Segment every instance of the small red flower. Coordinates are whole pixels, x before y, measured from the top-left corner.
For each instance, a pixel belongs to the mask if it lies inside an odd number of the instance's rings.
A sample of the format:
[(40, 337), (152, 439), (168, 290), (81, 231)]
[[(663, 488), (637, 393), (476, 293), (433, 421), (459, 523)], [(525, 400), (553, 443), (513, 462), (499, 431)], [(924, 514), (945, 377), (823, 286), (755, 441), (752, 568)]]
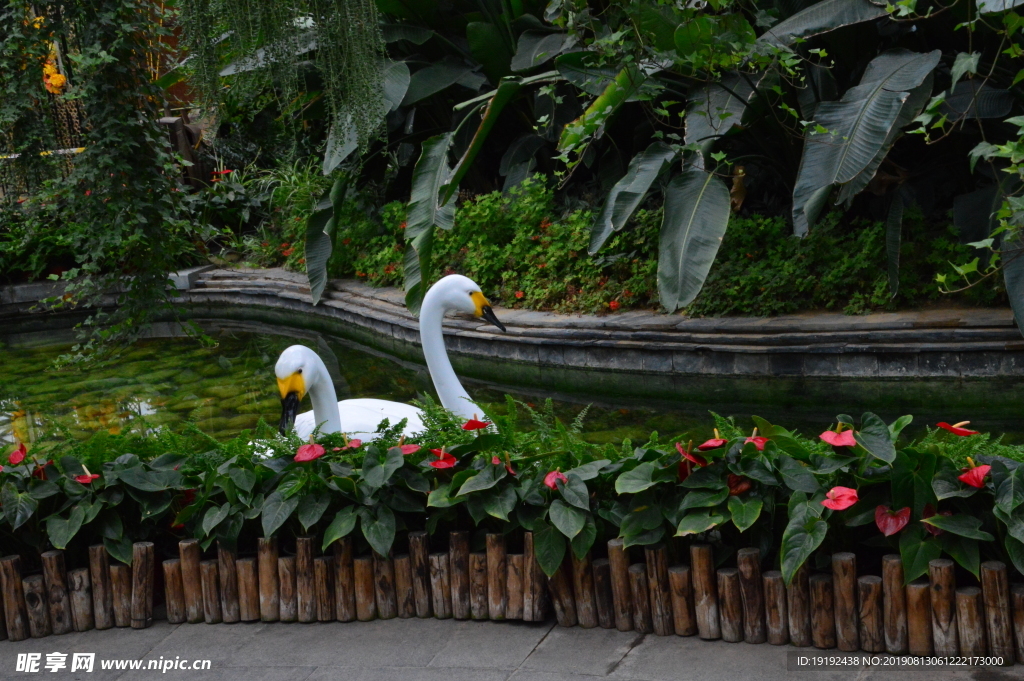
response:
[(687, 460), (700, 467), (707, 466), (708, 462), (705, 458), (686, 450), (687, 449), (683, 447), (681, 442), (677, 442), (675, 446), (678, 452)]
[(265, 241), (261, 243), (261, 246), (265, 248), (265, 247), (269, 247), (269, 242)]
[(312, 461), (324, 455), (326, 450), (320, 444), (307, 444), (299, 447), (293, 461), (300, 462), (307, 462)]
[(721, 438), (713, 438), (706, 441), (697, 447), (698, 450), (705, 451), (715, 449), (722, 447), (728, 443), (728, 440)]
[(991, 470), (991, 466), (987, 465), (975, 465), (972, 459), (969, 457), (967, 459), (969, 466), (962, 469), (963, 473), (957, 478), (962, 482), (968, 485), (979, 489), (984, 487), (984, 480)]
[(745, 439), (745, 444), (752, 443), (754, 444), (758, 451), (763, 451), (766, 443), (768, 442), (768, 438), (759, 436), (752, 436)]
[(294, 253), (294, 248), (289, 248), (287, 249), (282, 251), (281, 253), (284, 257), (288, 257)]
[(835, 447), (853, 447), (857, 444), (852, 430), (846, 430), (838, 433), (831, 430), (827, 430), (819, 435), (821, 440)]
[(544, 485), (553, 490), (557, 490), (557, 482), (561, 481), (563, 484), (567, 482), (567, 477), (557, 469), (549, 472), (544, 479)]
[(24, 460), (28, 450), (23, 442), (19, 442), (18, 446), (14, 451), (10, 453), (8, 460), (10, 465), (18, 465)]
[(474, 418), (469, 420), (464, 424), (463, 423), (462, 429), (466, 431), (472, 431), (481, 430), (486, 428), (492, 424), (489, 422), (481, 421)]
[(830, 489), (826, 495), (826, 499), (821, 502), (824, 507), (837, 511), (842, 511), (856, 504), (859, 499), (857, 490), (850, 488), (839, 486)]
[(86, 190), (85, 192), (85, 196), (91, 196), (91, 190)]
[(409, 455), (415, 453), (421, 449), (420, 445), (414, 444), (403, 444), (398, 446), (403, 455)]
[(609, 303), (609, 307), (612, 311), (617, 310), (620, 306), (619, 302), (614, 300), (610, 302)]
[(429, 466), (439, 469), (445, 469), (454, 467), (458, 462), (456, 458), (449, 453), (438, 449), (432, 449), (431, 452), (437, 456), (438, 460), (429, 462)]
[(74, 477), (75, 481), (81, 484), (90, 484), (94, 480), (99, 478), (101, 476), (98, 474), (91, 474), (87, 473)]
[(400, 224), (399, 228), (403, 230), (405, 230), (408, 222), (404, 221)]
[(752, 483), (750, 480), (743, 476), (732, 474), (727, 475), (727, 485), (729, 489), (729, 496), (737, 496), (751, 489)]
[(351, 243), (351, 239), (349, 238), (346, 238), (342, 239), (342, 244), (344, 245), (348, 245)]
[(936, 424), (936, 426), (954, 434), (960, 436), (968, 436), (977, 434), (980, 432), (961, 427), (969, 424), (969, 420), (951, 425), (945, 422), (940, 422)]
[(894, 512), (887, 506), (881, 505), (876, 508), (875, 517), (876, 525), (885, 536), (891, 536), (901, 531), (909, 522), (911, 513), (911, 509), (907, 507)]
[(524, 297), (524, 292), (520, 290), (515, 292), (514, 295), (516, 299), (520, 299)]
[(491, 461), (492, 465), (500, 465), (501, 463), (501, 459), (497, 455), (493, 455)]

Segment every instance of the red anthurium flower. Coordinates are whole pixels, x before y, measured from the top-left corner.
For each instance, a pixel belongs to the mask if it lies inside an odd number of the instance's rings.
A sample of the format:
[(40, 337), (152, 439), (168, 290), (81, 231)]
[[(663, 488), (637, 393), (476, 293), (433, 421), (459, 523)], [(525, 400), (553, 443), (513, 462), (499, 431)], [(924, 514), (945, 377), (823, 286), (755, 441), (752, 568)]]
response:
[(24, 459), (27, 453), (27, 450), (24, 443), (19, 442), (18, 448), (13, 451), (9, 456), (9, 464), (14, 465), (20, 464)]
[(727, 485), (729, 489), (729, 496), (737, 496), (751, 489), (752, 483), (750, 480), (743, 476), (732, 474), (727, 475)]
[(485, 428), (492, 424), (488, 423), (490, 422), (481, 421), (474, 418), (467, 421), (462, 427), (463, 430), (470, 431), (480, 430)]
[(940, 428), (959, 436), (968, 436), (978, 434), (979, 432), (962, 427), (969, 424), (969, 421), (964, 421), (951, 425), (945, 422), (940, 422), (935, 425)]
[(969, 466), (962, 469), (963, 473), (957, 478), (962, 482), (976, 488), (984, 488), (984, 480), (991, 470), (991, 466), (987, 465), (976, 465), (970, 457), (967, 458)]
[(909, 522), (911, 513), (911, 509), (907, 507), (894, 512), (887, 506), (880, 505), (876, 508), (875, 517), (876, 525), (885, 536), (891, 536), (901, 531)]
[(312, 461), (324, 455), (326, 450), (320, 444), (307, 444), (299, 447), (293, 461), (300, 462), (307, 462)]
[[(675, 446), (678, 452), (687, 460), (700, 467), (707, 466), (708, 462), (704, 457), (693, 453), (686, 448), (683, 447), (681, 442), (677, 442)], [(697, 448), (701, 449), (702, 445)]]
[(81, 484), (90, 484), (94, 480), (99, 478), (101, 476), (98, 474), (91, 474), (87, 473), (74, 477), (75, 481)]
[(493, 455), (492, 458), (491, 463), (494, 465), (500, 465), (501, 463), (501, 459), (497, 455)]
[(449, 453), (444, 451), (443, 449), (432, 449), (431, 452), (439, 458), (435, 461), (428, 462), (430, 466), (439, 469), (445, 469), (454, 467), (457, 463), (457, 459)]
[[(935, 508), (932, 504), (926, 504), (922, 512), (922, 519), (926, 519), (936, 515), (949, 516), (953, 515), (951, 511), (945, 511), (937, 512)], [(934, 536), (938, 536), (943, 534), (944, 530), (927, 523), (922, 523), (925, 530)]]
[(720, 438), (712, 438), (697, 446), (697, 449), (701, 451), (705, 451), (719, 448), (727, 444), (728, 440)]
[(403, 444), (399, 446), (399, 448), (403, 455), (409, 455), (415, 453), (421, 449), (420, 445), (414, 444)]
[(196, 489), (187, 489), (183, 491), (183, 498), (182, 500), (185, 505), (189, 505), (195, 500), (196, 496)]
[(763, 451), (766, 443), (767, 443), (769, 438), (757, 436), (751, 436), (746, 439), (744, 444), (750, 443), (754, 444), (758, 451)]
[(1, 473), (4, 469), (4, 468), (1, 464), (0, 466), (0, 471)]
[(693, 463), (685, 458), (678, 463), (678, 476), (679, 482), (683, 482), (688, 478), (692, 471)]
[(46, 480), (45, 468), (48, 466), (53, 464), (53, 460), (47, 460), (45, 463), (37, 465), (35, 469), (33, 470), (32, 477), (42, 480)]
[(550, 471), (545, 477), (543, 483), (549, 488), (553, 490), (557, 490), (557, 482), (561, 481), (563, 484), (567, 482), (567, 477), (557, 469), (553, 471)]
[(841, 512), (857, 503), (858, 499), (858, 495), (857, 490), (850, 488), (839, 486), (835, 486), (826, 495), (826, 499), (821, 502), (824, 507)]
[(852, 430), (847, 430), (840, 432), (836, 432), (831, 430), (827, 430), (819, 435), (821, 440), (835, 447), (852, 447), (857, 444)]

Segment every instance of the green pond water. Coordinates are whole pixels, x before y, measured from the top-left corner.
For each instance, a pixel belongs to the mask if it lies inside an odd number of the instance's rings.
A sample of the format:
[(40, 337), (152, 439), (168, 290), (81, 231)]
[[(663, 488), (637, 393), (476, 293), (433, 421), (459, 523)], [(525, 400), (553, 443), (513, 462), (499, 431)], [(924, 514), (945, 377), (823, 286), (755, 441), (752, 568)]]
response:
[[(52, 363), (68, 346), (10, 346), (0, 338), (0, 364), (4, 376), (0, 389), (0, 444), (67, 437), (83, 439), (100, 430), (119, 434), (127, 429), (146, 430), (165, 426), (176, 428), (191, 420), (211, 436), (224, 440), (255, 426), (261, 418), (276, 425), (281, 410), (272, 368), (280, 351), (298, 342), (318, 350), (331, 372), (339, 397), (373, 397), (406, 402), (434, 392), (425, 367), (395, 359), (346, 340), (307, 334), (304, 338), (221, 330), (213, 338), (215, 344), (205, 347), (190, 339), (164, 338), (141, 340), (104, 365), (55, 370)], [(636, 441), (656, 430), (666, 438), (684, 433), (696, 439), (710, 435), (712, 423), (705, 406), (690, 406), (683, 401), (654, 403), (592, 395), (559, 395), (554, 404), (558, 416), (568, 422), (590, 403), (584, 424), (587, 437), (596, 442), (619, 442), (628, 437)], [(711, 406), (720, 414), (736, 416), (740, 425), (748, 425), (751, 412), (804, 433), (818, 433), (839, 413), (859, 414), (871, 405), (823, 405), (814, 414), (791, 412), (776, 403), (736, 410), (724, 404)], [(548, 395), (537, 389), (497, 386), (466, 380), (468, 391), (482, 404), (501, 403), (506, 389), (523, 401), (538, 406)], [(983, 415), (971, 414), (975, 426), (1007, 433), (1006, 442), (1024, 442), (1024, 427), (1008, 427), (1003, 419), (986, 423)], [(915, 429), (939, 420), (962, 420), (960, 414), (928, 414), (924, 408), (924, 418), (916, 418)], [(900, 414), (880, 414), (890, 420)], [(310, 409), (307, 397), (302, 410)]]

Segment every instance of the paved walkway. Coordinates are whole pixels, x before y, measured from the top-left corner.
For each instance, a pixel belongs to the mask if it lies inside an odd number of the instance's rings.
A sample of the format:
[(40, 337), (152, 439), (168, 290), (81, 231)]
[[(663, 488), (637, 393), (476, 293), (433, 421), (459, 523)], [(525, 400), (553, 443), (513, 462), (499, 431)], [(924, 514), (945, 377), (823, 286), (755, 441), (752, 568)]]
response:
[[(815, 649), (700, 641), (696, 638), (662, 637), (598, 629), (560, 628), (552, 624), (469, 622), (409, 619), (361, 623), (295, 624), (171, 625), (162, 620), (145, 630), (93, 631), (19, 642), (0, 641), (0, 679), (36, 678), (89, 681), (172, 679), (211, 681), (592, 681), (607, 679), (618, 681), (889, 681), (1004, 681), (1024, 679), (1024, 665), (1005, 669), (886, 670), (858, 667), (826, 671), (787, 671), (789, 654), (816, 654)], [(178, 658), (211, 660), (209, 671), (101, 671), (101, 661), (114, 659), (171, 660)], [(42, 664), (50, 652), (68, 653), (68, 668), (57, 672), (16, 673), (18, 653), (43, 653)], [(95, 672), (69, 672), (72, 652), (96, 653)]]

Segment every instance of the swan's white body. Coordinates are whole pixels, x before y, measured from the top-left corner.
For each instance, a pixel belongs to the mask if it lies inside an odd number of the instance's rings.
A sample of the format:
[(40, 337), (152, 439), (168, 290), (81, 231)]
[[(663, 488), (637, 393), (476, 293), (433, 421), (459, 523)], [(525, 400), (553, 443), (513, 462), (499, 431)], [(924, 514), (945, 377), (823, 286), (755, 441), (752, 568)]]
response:
[[(296, 434), (306, 440), (318, 424), (322, 433), (343, 432), (349, 437), (369, 441), (375, 439), (377, 426), (386, 418), (393, 426), (403, 419), (407, 420), (403, 433), (410, 437), (425, 430), (420, 410), (408, 404), (376, 399), (351, 399), (338, 402), (331, 378), (322, 360), (312, 349), (297, 344), (282, 352), (275, 368), (282, 399), (291, 392), (297, 392), (299, 400), (308, 392), (314, 409), (296, 416), (294, 426)], [(420, 332), (422, 348), (433, 383), (443, 406), (466, 420), (484, 414), (470, 398), (453, 370), (444, 345), (442, 322), (446, 312), (457, 311), (484, 317), (493, 323), (498, 323), (477, 284), (462, 275), (449, 275), (436, 282), (425, 295), (420, 314)]]

